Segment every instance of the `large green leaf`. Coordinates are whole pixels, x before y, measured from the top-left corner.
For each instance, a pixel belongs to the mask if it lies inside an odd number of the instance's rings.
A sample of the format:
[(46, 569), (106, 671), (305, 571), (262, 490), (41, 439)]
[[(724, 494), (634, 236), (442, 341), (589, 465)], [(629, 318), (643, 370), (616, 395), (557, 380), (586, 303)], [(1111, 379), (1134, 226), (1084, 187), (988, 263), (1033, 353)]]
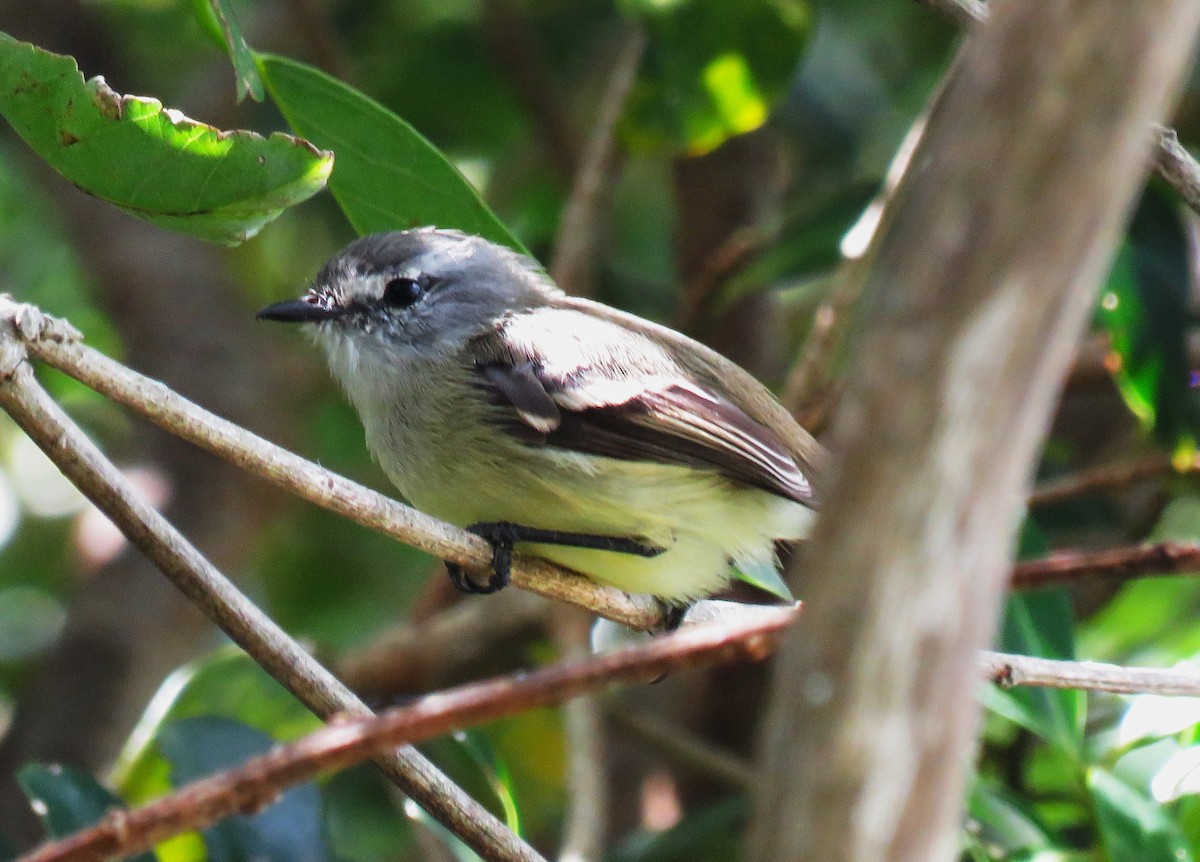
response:
[[(37, 810), (49, 837), (59, 838), (96, 824), (111, 810), (125, 808), (124, 803), (89, 775), (69, 767), (29, 764), (18, 771), (17, 779), (23, 791)], [(132, 862), (156, 862), (155, 853), (146, 852), (131, 858)]]
[(80, 188), (154, 224), (224, 244), (234, 245), (252, 236), (285, 209), (308, 198), (323, 187), (332, 167), (332, 156), (291, 135), (275, 134), (268, 138), (246, 131), (225, 131), (191, 120), (151, 99), (116, 94), (98, 77), (85, 82), (73, 58), (55, 54), (0, 33), (0, 111), (24, 140), (57, 171)]
[(269, 93), (295, 132), (336, 153), (337, 160), (328, 184), (354, 229), (362, 234), (427, 225), (460, 229), (524, 251), (523, 246), (489, 209), (469, 183), (430, 142), (405, 121), (372, 99), (311, 66), (273, 55), (259, 55), (260, 68)]
[(1097, 821), (1107, 857), (1112, 862), (1192, 862), (1193, 855), (1180, 827), (1163, 807), (1107, 772), (1096, 768), (1088, 772), (1088, 786), (1092, 796)]
[(1192, 387), (1187, 344), (1192, 276), (1191, 253), (1186, 229), (1173, 194), (1151, 183), (1136, 208), (1126, 239), (1115, 260), (1100, 301), (1099, 319), (1111, 338), (1117, 386), (1130, 409), (1164, 446), (1187, 453), (1193, 451), (1200, 434), (1200, 400)]
[(809, 24), (807, 5), (797, 0), (668, 0), (625, 0), (623, 7), (642, 21), (650, 37), (640, 76), (629, 98), (626, 129), (634, 146), (661, 147), (697, 154), (711, 151), (732, 136), (752, 131), (764, 123), (776, 100), (782, 95), (799, 59)]

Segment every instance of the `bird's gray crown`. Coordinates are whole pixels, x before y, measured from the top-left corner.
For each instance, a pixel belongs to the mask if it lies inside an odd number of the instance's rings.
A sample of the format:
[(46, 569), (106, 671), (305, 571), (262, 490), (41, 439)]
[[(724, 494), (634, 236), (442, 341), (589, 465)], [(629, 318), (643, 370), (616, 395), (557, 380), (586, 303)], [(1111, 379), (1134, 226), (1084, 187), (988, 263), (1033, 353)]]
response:
[(527, 256), (482, 238), (455, 230), (422, 227), (413, 229), (372, 234), (360, 238), (351, 243), (325, 265), (317, 277), (314, 288), (319, 292), (333, 292), (331, 298), (343, 302), (373, 298), (352, 294), (359, 293), (353, 288), (373, 285), (379, 277), (423, 277), (443, 288), (456, 284), (474, 290), (497, 290), (512, 294), (511, 298), (519, 303), (533, 298), (529, 293), (540, 295), (553, 288), (538, 263)]
[(318, 335), (362, 337), (412, 345), (458, 343), (493, 326), (508, 315), (551, 304), (560, 293), (534, 259), (479, 237), (452, 230), (422, 228), (364, 236), (350, 244), (324, 266), (304, 299), (266, 310), (268, 318), (317, 322)]

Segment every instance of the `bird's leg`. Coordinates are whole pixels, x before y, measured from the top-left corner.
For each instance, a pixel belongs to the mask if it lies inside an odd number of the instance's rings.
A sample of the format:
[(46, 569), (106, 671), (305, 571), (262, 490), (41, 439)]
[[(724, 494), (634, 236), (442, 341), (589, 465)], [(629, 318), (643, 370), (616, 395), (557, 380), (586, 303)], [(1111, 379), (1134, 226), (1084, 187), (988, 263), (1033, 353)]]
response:
[(478, 584), (469, 578), (461, 566), (450, 563), (445, 564), (452, 582), (459, 591), (475, 594), (492, 594), (508, 585), (511, 573), (513, 546), (518, 542), (534, 542), (629, 554), (645, 557), (654, 557), (664, 552), (665, 548), (648, 545), (631, 538), (542, 529), (503, 521), (474, 523), (466, 529), (488, 541), (493, 550), (492, 573), (486, 584)]
[(687, 612), (691, 607), (693, 603), (689, 601), (683, 604), (676, 603), (656, 597), (656, 601), (661, 609), (663, 624), (660, 632), (667, 633), (676, 631), (681, 625)]

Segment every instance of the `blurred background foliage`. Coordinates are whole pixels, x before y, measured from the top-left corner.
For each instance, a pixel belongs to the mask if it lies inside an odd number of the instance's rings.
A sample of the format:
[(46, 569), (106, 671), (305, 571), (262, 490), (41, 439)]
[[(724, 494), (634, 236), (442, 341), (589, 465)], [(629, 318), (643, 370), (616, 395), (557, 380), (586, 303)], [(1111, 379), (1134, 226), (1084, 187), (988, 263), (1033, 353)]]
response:
[[(547, 263), (612, 65), (635, 25), (650, 37), (618, 128), (618, 158), (607, 180), (589, 288), (598, 298), (706, 338), (781, 391), (847, 256), (858, 254), (889, 165), (946, 71), (957, 37), (949, 22), (905, 0), (243, 0), (226, 3), (253, 48), (321, 68), (402, 117), (468, 179), (516, 242)], [(315, 726), (315, 720), (168, 589), (6, 418), (0, 421), (0, 852), (89, 822), (117, 797), (130, 805)], [(74, 322), (92, 345), (168, 383), (190, 398), (347, 476), (389, 491), (366, 452), (359, 423), (301, 337), (252, 323), (257, 307), (299, 293), (318, 267), (371, 218), (354, 216), (350, 149), (339, 155), (329, 193), (289, 209), (245, 245), (224, 249), (163, 231), (82, 194), (36, 159), (6, 125), (0, 132), (0, 288)], [(278, 621), (380, 705), (459, 681), (554, 660), (563, 649), (553, 616), (526, 596), (463, 600), (449, 591), (437, 561), (268, 489), (144, 424), (73, 381), (42, 370), (44, 383), (154, 502)], [(1068, 384), (1041, 472), (1046, 479), (1133, 456), (1175, 464), (1131, 486), (1033, 510), (1021, 552), (1031, 558), (1055, 548), (1117, 546), (1144, 540), (1200, 541), (1200, 492), (1196, 484), (1196, 221), (1169, 189), (1150, 186), (1134, 215)], [(970, 859), (1193, 859), (1200, 851), (1200, 706), (1188, 699), (1086, 697), (1078, 692), (986, 691), (989, 721), (963, 842)], [(605, 845), (619, 861), (737, 859), (765, 669), (753, 667), (690, 675), (600, 699), (611, 812)], [(287, 105), (237, 99), (229, 60), (210, 39), (211, 11), (205, 0), (0, 0), (0, 31), (78, 59), (85, 76), (103, 75), (116, 92), (144, 94), (222, 129), (286, 130)], [(159, 860), (473, 858), (365, 766), (286, 795), (277, 808), (162, 845)], [(1200, 652), (1200, 583), (1185, 577), (1013, 596), (999, 645), (1030, 654), (1171, 666)], [(572, 749), (560, 710), (539, 710), (429, 744), (427, 754), (546, 854), (556, 853), (570, 799), (565, 768)], [(488, 602), (491, 631), (474, 649), (410, 650), (410, 665), (372, 666), (372, 649), (475, 603)], [(799, 407), (819, 427), (836, 404), (838, 361)], [(353, 121), (317, 105), (301, 132), (351, 135)], [(1197, 81), (1185, 91), (1178, 123), (1184, 144), (1197, 140)], [(411, 170), (415, 179), (447, 175), (433, 162), (399, 165), (389, 157), (379, 170)], [(420, 198), (402, 175), (386, 194)], [(45, 803), (46, 823), (32, 818), (29, 796)]]

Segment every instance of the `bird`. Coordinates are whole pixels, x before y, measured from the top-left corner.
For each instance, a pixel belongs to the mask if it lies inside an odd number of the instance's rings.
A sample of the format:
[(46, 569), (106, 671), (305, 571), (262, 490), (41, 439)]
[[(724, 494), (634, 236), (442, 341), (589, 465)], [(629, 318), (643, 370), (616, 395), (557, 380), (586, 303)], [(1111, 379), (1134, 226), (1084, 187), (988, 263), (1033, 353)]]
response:
[(465, 592), (492, 593), (508, 584), (514, 550), (529, 553), (621, 590), (652, 595), (671, 609), (723, 590), (738, 573), (777, 567), (775, 542), (803, 539), (819, 506), (814, 482), (825, 456), (820, 445), (752, 374), (680, 332), (603, 304), (563, 293), (533, 258), (484, 238), (449, 229), (426, 227), (362, 236), (328, 261), (304, 295), (262, 308), (257, 318), (305, 325), (363, 423), (367, 446), (399, 493), (419, 510), (485, 537), (493, 547), (492, 573), (482, 584), (449, 564), (451, 580)]

